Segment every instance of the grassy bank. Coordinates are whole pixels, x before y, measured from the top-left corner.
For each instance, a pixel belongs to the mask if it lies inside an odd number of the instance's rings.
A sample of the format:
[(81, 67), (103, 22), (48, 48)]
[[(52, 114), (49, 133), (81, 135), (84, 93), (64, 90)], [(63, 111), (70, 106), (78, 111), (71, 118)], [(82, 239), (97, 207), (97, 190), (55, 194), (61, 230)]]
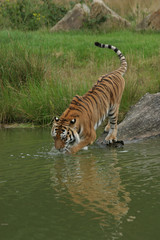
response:
[(109, 43), (118, 47), (126, 57), (128, 64), (128, 70), (125, 76), (126, 81), (126, 85), (120, 109), (120, 121), (128, 110), (130, 106), (137, 102), (141, 96), (148, 92), (152, 93), (160, 91), (160, 73), (159, 69), (160, 49), (160, 35), (157, 33), (139, 33), (127, 31), (102, 34), (96, 34), (85, 32), (56, 33), (52, 34), (47, 32), (31, 32), (9, 31), (0, 31), (0, 120), (2, 123), (19, 122), (31, 122), (37, 124), (47, 124), (54, 115), (60, 115), (68, 105), (74, 95), (78, 94), (81, 95), (88, 91), (96, 81), (99, 76), (115, 69), (120, 65), (118, 58), (113, 51), (101, 49), (94, 47), (94, 42), (99, 41), (105, 43)]

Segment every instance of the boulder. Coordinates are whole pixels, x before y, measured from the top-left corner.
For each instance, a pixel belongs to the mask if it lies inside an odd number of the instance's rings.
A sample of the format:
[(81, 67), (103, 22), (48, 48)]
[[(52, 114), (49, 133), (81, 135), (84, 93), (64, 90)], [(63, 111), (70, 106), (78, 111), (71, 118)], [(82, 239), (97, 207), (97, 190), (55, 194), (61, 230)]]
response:
[(82, 4), (76, 4), (72, 10), (71, 10), (50, 30), (51, 32), (58, 31), (67, 31), (76, 29), (80, 29), (81, 28), (86, 17), (90, 12), (90, 9), (86, 6), (88, 5)]
[(160, 31), (160, 9), (156, 11), (146, 17), (137, 25), (137, 29), (140, 30), (152, 29), (153, 30)]
[(93, 0), (93, 3), (91, 4), (90, 21), (93, 21), (93, 23), (97, 21), (98, 24), (100, 29), (106, 30), (116, 28), (120, 28), (129, 27), (131, 24), (125, 19), (120, 16), (115, 12), (108, 7), (102, 0)]
[[(125, 117), (125, 118), (118, 126), (118, 140), (123, 140), (124, 142), (128, 142), (136, 140), (139, 140), (155, 136), (160, 136), (160, 92), (155, 94), (150, 94), (148, 93), (143, 96), (137, 104), (132, 107), (131, 108)], [(98, 138), (97, 143), (100, 144), (104, 141), (106, 134), (104, 133), (103, 135)]]

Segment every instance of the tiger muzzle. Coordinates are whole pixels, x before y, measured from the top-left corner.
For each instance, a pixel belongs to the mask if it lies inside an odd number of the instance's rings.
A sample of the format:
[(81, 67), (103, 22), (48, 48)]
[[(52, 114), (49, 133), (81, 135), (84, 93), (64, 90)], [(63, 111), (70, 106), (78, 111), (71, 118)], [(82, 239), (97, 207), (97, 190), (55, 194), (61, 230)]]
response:
[(64, 142), (60, 139), (55, 139), (55, 148), (58, 150), (60, 150), (64, 148), (65, 146)]

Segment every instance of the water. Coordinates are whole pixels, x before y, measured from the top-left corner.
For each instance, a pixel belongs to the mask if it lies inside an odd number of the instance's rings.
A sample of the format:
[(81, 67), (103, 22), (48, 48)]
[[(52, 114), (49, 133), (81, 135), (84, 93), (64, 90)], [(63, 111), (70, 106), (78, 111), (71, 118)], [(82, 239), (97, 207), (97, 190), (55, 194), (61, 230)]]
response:
[(53, 147), (53, 143), (50, 134), (50, 129), (7, 129), (5, 130), (0, 130), (0, 239), (3, 240), (68, 240), (95, 240), (99, 239), (114, 240), (158, 240), (160, 235), (159, 218), (160, 220), (160, 172), (160, 138), (144, 141), (137, 143), (125, 145), (123, 149), (102, 149), (93, 145), (86, 151), (81, 151), (75, 155), (66, 155), (58, 153)]

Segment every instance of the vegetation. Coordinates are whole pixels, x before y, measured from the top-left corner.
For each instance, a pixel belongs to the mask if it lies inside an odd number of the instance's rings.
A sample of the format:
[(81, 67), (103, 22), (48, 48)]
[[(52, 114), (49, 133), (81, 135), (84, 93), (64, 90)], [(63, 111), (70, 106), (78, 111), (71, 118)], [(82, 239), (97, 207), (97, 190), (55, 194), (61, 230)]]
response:
[(13, 1), (9, 0), (4, 0), (0, 2), (0, 27), (1, 29), (5, 29), (12, 28), (10, 29), (30, 30), (37, 30), (40, 28), (49, 28), (56, 24), (67, 12), (66, 8), (53, 3), (53, 1), (49, 0), (41, 0), (43, 1), (35, 0), (17, 0)]
[[(25, 31), (30, 30), (48, 29), (54, 26), (66, 13), (70, 9), (77, 3), (86, 3), (90, 7), (92, 3), (92, 0), (78, 0), (74, 1), (70, 0), (0, 0), (0, 29), (17, 29)], [(159, 0), (153, 0), (155, 1), (147, 0), (120, 0), (122, 1), (116, 0), (103, 0), (108, 6), (119, 14), (127, 19), (131, 22), (133, 27), (138, 23), (147, 15), (151, 12), (158, 9), (160, 6)], [(107, 19), (104, 18), (92, 20), (86, 19), (85, 27), (92, 28), (94, 29), (95, 25), (106, 20)]]
[(118, 47), (126, 57), (128, 64), (128, 70), (125, 76), (126, 81), (126, 85), (120, 109), (120, 121), (133, 103), (135, 103), (147, 92), (154, 93), (160, 91), (160, 73), (159, 69), (160, 49), (160, 34), (151, 32), (139, 33), (127, 31), (94, 34), (90, 32), (49, 33), (45, 31), (29, 32), (3, 30), (0, 33), (1, 44), (0, 45), (0, 120), (2, 123), (21, 122), (29, 122), (37, 124), (45, 124), (49, 123), (54, 115), (59, 115), (63, 112), (70, 102), (73, 96), (77, 94), (82, 95), (91, 88), (99, 76), (115, 69), (120, 65), (119, 60), (113, 51), (101, 49), (94, 47), (94, 42), (99, 41), (105, 43), (109, 43)]

